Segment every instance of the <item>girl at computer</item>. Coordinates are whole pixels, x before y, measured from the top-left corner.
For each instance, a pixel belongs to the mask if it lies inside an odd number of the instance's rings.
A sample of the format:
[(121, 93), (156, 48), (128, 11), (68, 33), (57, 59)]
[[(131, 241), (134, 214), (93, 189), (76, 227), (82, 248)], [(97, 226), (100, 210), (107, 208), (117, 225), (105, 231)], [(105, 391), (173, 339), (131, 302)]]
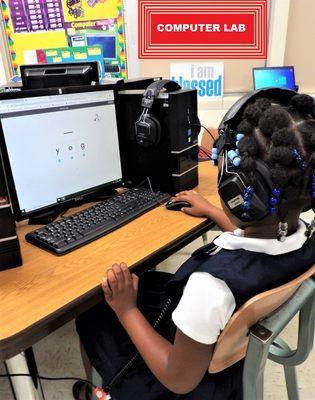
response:
[[(143, 314), (140, 289), (137, 297), (139, 278), (130, 272), (124, 263), (112, 265), (101, 282), (108, 308), (102, 303), (77, 319), (78, 331), (90, 361), (101, 375), (106, 386), (137, 350), (141, 355), (113, 386), (111, 393), (113, 400), (137, 399), (152, 400), (185, 399), (190, 400), (215, 400), (242, 399), (242, 361), (217, 374), (211, 374), (207, 372), (217, 338), (234, 312), (249, 299), (257, 294), (281, 285), (297, 277), (309, 269), (315, 260), (315, 220), (308, 226), (298, 218), (303, 210), (315, 207), (315, 109), (312, 96), (288, 94), (289, 98), (284, 101), (281, 92), (274, 90), (275, 101), (265, 97), (268, 92), (264, 91), (248, 99), (245, 106), (236, 113), (235, 145), (219, 140), (213, 152), (213, 158), (219, 158), (219, 191), (222, 202), (223, 211), (216, 208), (194, 191), (180, 192), (175, 199), (188, 201), (192, 207), (181, 210), (191, 215), (208, 217), (215, 221), (224, 232), (214, 240), (214, 244), (200, 249), (183, 265), (166, 285), (167, 297), (171, 297), (173, 303), (168, 309), (169, 316), (156, 331)], [(244, 185), (241, 194), (237, 194), (240, 185)], [(235, 191), (234, 197), (230, 198), (228, 191)]]

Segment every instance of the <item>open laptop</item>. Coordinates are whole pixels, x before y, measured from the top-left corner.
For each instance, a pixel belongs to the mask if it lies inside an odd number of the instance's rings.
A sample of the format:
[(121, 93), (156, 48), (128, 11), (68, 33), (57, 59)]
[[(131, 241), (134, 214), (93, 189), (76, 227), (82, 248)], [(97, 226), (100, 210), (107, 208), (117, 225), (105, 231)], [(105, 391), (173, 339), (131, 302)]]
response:
[(295, 74), (293, 66), (284, 66), (280, 67), (273, 67), (257, 68), (253, 68), (253, 79), (254, 89), (256, 90), (269, 87), (277, 87), (284, 88), (297, 91), (298, 87), (296, 86), (295, 79)]

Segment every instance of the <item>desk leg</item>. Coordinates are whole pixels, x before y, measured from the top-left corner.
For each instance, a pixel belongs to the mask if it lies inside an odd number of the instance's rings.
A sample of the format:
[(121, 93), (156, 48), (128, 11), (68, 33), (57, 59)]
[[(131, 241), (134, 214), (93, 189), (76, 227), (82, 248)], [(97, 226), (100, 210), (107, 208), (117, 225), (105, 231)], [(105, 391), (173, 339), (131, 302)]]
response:
[[(12, 386), (16, 400), (44, 400), (44, 397), (40, 382), (36, 378), (36, 388), (32, 378), (30, 377), (10, 377)], [(29, 374), (28, 358), (25, 352), (23, 352), (5, 361), (6, 368), (9, 374), (19, 374), (17, 373), (25, 374)]]

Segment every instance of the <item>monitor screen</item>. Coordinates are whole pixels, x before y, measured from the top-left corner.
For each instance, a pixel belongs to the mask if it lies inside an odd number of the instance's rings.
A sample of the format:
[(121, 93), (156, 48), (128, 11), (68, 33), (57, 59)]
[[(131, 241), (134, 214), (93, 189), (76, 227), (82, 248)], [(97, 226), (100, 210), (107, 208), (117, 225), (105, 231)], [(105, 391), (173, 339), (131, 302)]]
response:
[(106, 90), (104, 85), (104, 90), (100, 90), (74, 93), (48, 95), (37, 97), (29, 97), (0, 100), (0, 128), (1, 150), (12, 202), (14, 207), (14, 213), (18, 220), (27, 218), (31, 214), (52, 206), (75, 199), (107, 186), (118, 184), (121, 180), (122, 176), (115, 107), (113, 90)]
[(253, 68), (253, 74), (254, 88), (255, 90), (264, 88), (269, 87), (277, 87), (289, 89), (296, 90), (294, 67), (292, 66), (285, 67), (281, 67), (259, 68)]
[(91, 61), (89, 62), (79, 62), (65, 63), (47, 64), (25, 65), (21, 65), (20, 67), (23, 89), (34, 89), (47, 88), (71, 86), (91, 85), (93, 82), (98, 83), (99, 81), (99, 67), (97, 61)]
[(116, 36), (114, 35), (109, 35), (94, 33), (87, 33), (86, 36), (86, 42), (87, 46), (89, 46), (98, 45), (102, 47), (103, 51), (103, 55), (104, 59), (106, 59), (113, 60), (117, 58), (116, 49)]

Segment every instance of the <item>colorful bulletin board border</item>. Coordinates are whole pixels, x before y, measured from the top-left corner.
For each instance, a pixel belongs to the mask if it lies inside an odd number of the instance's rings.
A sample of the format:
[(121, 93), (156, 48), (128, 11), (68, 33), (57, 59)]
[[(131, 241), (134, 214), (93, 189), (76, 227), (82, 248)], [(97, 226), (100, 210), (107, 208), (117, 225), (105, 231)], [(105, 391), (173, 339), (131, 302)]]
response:
[(101, 46), (83, 46), (81, 47), (69, 47), (61, 48), (39, 49), (28, 51), (24, 53), (24, 59), (30, 64), (43, 64), (52, 63), (54, 64), (63, 63), (80, 62), (97, 61), (99, 65), (99, 73), (101, 78), (105, 78), (105, 72), (103, 54)]
[[(1, 7), (9, 49), (10, 61), (15, 74), (19, 74), (19, 65), (27, 63), (23, 55), (37, 49), (62, 49), (67, 47), (88, 46), (86, 35), (94, 35), (93, 45), (100, 45), (107, 51), (106, 35), (115, 37), (115, 44), (107, 49), (113, 56), (107, 59), (104, 51), (104, 65), (116, 65), (115, 77), (126, 78), (127, 74), (126, 42), (125, 37), (123, 5), (123, 0), (1, 0)], [(101, 43), (96, 42), (98, 37)], [(79, 39), (77, 41), (71, 38)]]
[(232, 1), (194, 0), (184, 0), (180, 1), (172, 0), (139, 0), (139, 58), (147, 58), (151, 59), (160, 58), (184, 59), (196, 58), (209, 59), (213, 58), (224, 59), (267, 59), (267, 24), (268, 0), (236, 0)]

